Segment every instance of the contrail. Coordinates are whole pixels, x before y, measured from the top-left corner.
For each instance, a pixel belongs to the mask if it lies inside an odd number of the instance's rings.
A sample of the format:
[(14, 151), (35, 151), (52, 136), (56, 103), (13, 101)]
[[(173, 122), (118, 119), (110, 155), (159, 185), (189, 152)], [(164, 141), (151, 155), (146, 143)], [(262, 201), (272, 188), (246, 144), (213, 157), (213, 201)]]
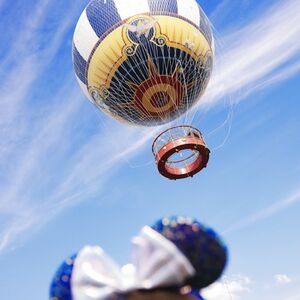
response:
[(268, 218), (293, 205), (299, 202), (300, 202), (300, 189), (290, 195), (290, 196), (279, 201), (262, 210), (255, 213), (232, 225), (222, 233), (227, 234), (235, 231), (240, 230), (253, 224), (257, 223), (257, 222)]

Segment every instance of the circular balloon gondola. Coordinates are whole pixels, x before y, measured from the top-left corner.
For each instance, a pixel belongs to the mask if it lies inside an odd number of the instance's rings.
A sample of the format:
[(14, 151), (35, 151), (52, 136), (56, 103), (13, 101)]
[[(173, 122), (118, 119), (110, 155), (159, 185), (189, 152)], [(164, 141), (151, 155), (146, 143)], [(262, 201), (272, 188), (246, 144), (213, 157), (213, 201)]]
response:
[(154, 156), (155, 157), (159, 172), (164, 176), (170, 179), (175, 180), (188, 177), (192, 177), (206, 167), (209, 159), (210, 150), (208, 149), (200, 131), (190, 126), (178, 126), (167, 129), (163, 132), (154, 140), (152, 148)]
[[(197, 105), (207, 86), (212, 71), (214, 44), (211, 27), (208, 19), (196, 0), (92, 0), (81, 15), (75, 30), (73, 44), (73, 59), (76, 76), (81, 87), (92, 103), (111, 117), (124, 123), (140, 126), (158, 126), (174, 121)], [(178, 179), (194, 175), (206, 166), (209, 157), (207, 148), (200, 132), (196, 134), (191, 144), (191, 137), (186, 136), (186, 127), (177, 127), (181, 130), (180, 144), (167, 151), (166, 158), (173, 155), (172, 150), (184, 157), (186, 150), (196, 147), (192, 152), (199, 157), (194, 164), (185, 170), (176, 168), (178, 172), (169, 172), (164, 160), (156, 158), (159, 171), (165, 176), (172, 179)], [(161, 149), (156, 149), (155, 156), (163, 151), (164, 144)]]

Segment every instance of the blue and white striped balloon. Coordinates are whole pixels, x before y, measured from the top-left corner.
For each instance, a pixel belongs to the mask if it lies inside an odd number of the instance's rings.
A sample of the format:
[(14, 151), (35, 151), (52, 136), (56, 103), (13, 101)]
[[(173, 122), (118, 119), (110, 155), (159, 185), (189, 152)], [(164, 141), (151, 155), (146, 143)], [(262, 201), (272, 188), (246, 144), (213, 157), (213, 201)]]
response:
[(168, 122), (181, 115), (197, 102), (207, 86), (211, 74), (213, 53), (213, 37), (209, 21), (196, 0), (92, 0), (83, 12), (79, 20), (74, 34), (73, 49), (73, 59), (76, 76), (81, 87), (87, 96), (97, 107), (118, 120), (139, 125), (151, 126)]

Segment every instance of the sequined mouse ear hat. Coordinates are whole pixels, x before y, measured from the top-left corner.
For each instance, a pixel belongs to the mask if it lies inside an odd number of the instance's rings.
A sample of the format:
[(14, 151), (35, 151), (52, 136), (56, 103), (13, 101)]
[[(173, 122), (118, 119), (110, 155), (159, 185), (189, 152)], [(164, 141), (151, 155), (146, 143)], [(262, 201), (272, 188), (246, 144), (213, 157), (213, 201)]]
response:
[(182, 217), (173, 217), (159, 220), (151, 227), (147, 226), (143, 227), (138, 235), (133, 238), (133, 262), (121, 268), (99, 247), (85, 247), (77, 254), (67, 259), (56, 272), (50, 288), (50, 300), (125, 300), (128, 295), (135, 291), (149, 291), (161, 289), (170, 290), (177, 293), (189, 294), (193, 298), (201, 300), (199, 290), (209, 285), (220, 277), (225, 267), (227, 259), (227, 249), (214, 231), (205, 227), (195, 220)]
[(198, 289), (201, 289), (208, 286), (217, 280), (222, 274), (226, 266), (228, 255), (227, 248), (222, 240), (214, 230), (205, 226), (196, 220), (194, 219), (183, 217), (172, 217), (170, 218), (164, 218), (155, 223), (152, 228), (158, 232), (170, 241), (175, 244), (178, 249), (185, 255), (195, 269), (195, 274), (186, 280), (186, 284)]

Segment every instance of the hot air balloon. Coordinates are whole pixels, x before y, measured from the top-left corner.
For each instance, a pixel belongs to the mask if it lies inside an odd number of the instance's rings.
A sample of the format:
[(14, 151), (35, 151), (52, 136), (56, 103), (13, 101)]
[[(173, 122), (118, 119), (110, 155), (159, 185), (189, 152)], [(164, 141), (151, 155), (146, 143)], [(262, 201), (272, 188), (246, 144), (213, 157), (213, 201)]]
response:
[[(207, 87), (212, 71), (214, 42), (210, 22), (196, 0), (92, 0), (83, 12), (76, 27), (73, 42), (73, 60), (75, 72), (80, 86), (88, 98), (96, 107), (118, 121), (137, 126), (157, 126), (169, 123), (183, 115), (197, 104)], [(164, 176), (170, 179), (179, 179), (193, 176), (207, 165), (210, 153), (200, 131), (187, 124), (180, 126), (174, 126), (162, 132), (155, 140), (152, 147), (159, 172)]]

